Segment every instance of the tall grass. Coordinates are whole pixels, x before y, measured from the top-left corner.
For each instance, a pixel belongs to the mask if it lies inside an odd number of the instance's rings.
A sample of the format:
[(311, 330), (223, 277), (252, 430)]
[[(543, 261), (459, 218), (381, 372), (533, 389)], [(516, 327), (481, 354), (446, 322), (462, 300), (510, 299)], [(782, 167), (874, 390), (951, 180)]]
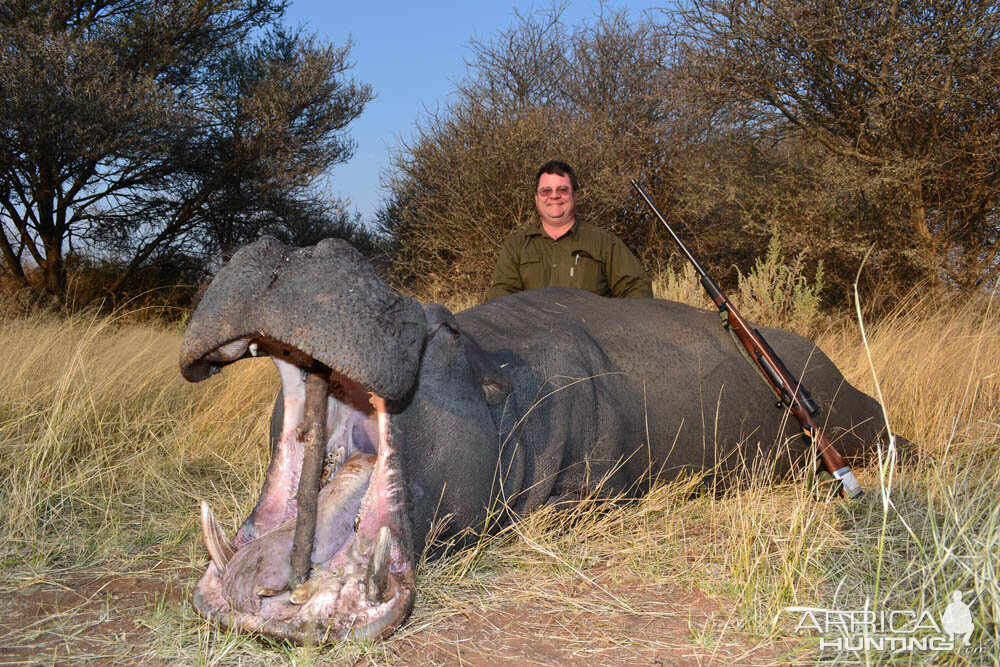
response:
[[(937, 655), (938, 662), (988, 664), (999, 659), (1000, 455), (1000, 308), (986, 297), (955, 301), (915, 296), (868, 332), (868, 342), (894, 430), (913, 440), (920, 457), (883, 472), (873, 464), (856, 471), (868, 492), (860, 502), (817, 501), (805, 474), (777, 485), (763, 477), (722, 497), (698, 493), (693, 479), (662, 485), (637, 502), (613, 503), (592, 496), (567, 507), (547, 507), (473, 547), (421, 566), (418, 603), (412, 622), (386, 643), (348, 643), (322, 650), (289, 648), (211, 629), (182, 604), (155, 606), (146, 619), (159, 655), (170, 661), (222, 664), (271, 661), (390, 660), (413, 642), (455, 643), (435, 629), (451, 627), (471, 611), (505, 613), (518, 604), (609, 618), (665, 618), (663, 586), (698, 589), (721, 601), (718, 619), (693, 622), (685, 641), (712, 656), (724, 642), (786, 646), (778, 660), (922, 661), (926, 654), (839, 654), (818, 651), (816, 633), (796, 632), (794, 608), (931, 610), (938, 619), (953, 589), (966, 591), (984, 654)], [(68, 318), (40, 315), (0, 319), (0, 577), (0, 585), (9, 593), (31, 582), (103, 567), (120, 572), (165, 560), (191, 569), (205, 562), (196, 521), (196, 500), (207, 498), (230, 529), (247, 514), (259, 490), (266, 461), (266, 427), (276, 382), (268, 361), (242, 362), (209, 381), (194, 386), (181, 380), (175, 360), (181, 333), (177, 328), (85, 314)], [(874, 381), (856, 321), (846, 316), (821, 333), (818, 342), (857, 387), (874, 394)], [(609, 642), (660, 650), (654, 641), (637, 637), (626, 622), (600, 629)], [(499, 660), (494, 646), (461, 644), (466, 653)], [(599, 641), (582, 626), (579, 641)]]
[(11, 565), (23, 563), (33, 572), (108, 559), (156, 554), (175, 547), (193, 534), (192, 504), (199, 493), (222, 495), (243, 505), (254, 491), (266, 454), (259, 446), (264, 437), (261, 415), (267, 412), (271, 382), (263, 364), (247, 365), (202, 386), (192, 386), (180, 379), (176, 357), (181, 332), (153, 325), (122, 322), (122, 318), (82, 314), (67, 318), (47, 315), (5, 319), (0, 327), (0, 506), (5, 508), (0, 526), (0, 557), (7, 566), (0, 577), (23, 577), (26, 570)]

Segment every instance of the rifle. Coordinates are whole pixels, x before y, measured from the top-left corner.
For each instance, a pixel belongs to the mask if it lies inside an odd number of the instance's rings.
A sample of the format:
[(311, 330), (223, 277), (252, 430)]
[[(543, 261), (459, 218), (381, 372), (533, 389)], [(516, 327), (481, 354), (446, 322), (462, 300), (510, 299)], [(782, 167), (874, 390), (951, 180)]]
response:
[(806, 389), (788, 370), (782, 361), (756, 328), (752, 329), (670, 226), (652, 200), (635, 179), (630, 182), (665, 227), (699, 275), (701, 284), (719, 310), (725, 328), (735, 335), (745, 348), (750, 358), (757, 366), (770, 387), (779, 399), (777, 407), (786, 407), (798, 421), (803, 433), (816, 447), (826, 470), (841, 483), (840, 494), (852, 499), (860, 497), (864, 493), (847, 463), (831, 441), (825, 436), (813, 418), (819, 415), (819, 409)]

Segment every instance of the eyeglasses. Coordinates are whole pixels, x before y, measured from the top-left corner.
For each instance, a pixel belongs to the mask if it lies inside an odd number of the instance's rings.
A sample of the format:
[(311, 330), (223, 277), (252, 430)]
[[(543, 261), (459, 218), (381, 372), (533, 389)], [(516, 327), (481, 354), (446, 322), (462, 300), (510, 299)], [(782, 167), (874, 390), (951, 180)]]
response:
[(571, 188), (567, 186), (560, 186), (556, 188), (548, 187), (544, 187), (537, 190), (537, 194), (541, 197), (547, 199), (557, 195), (561, 197), (568, 197), (571, 191)]

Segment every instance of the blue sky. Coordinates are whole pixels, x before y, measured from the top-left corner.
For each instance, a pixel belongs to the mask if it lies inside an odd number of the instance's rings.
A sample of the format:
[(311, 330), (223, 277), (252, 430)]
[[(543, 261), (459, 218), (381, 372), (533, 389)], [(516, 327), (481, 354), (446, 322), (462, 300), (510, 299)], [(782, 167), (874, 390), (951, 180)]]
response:
[[(361, 213), (367, 223), (387, 193), (380, 186), (380, 174), (389, 168), (392, 150), (411, 138), (417, 122), (425, 110), (443, 109), (457, 81), (465, 75), (464, 59), (470, 55), (466, 45), (473, 36), (486, 38), (514, 23), (514, 8), (523, 14), (530, 13), (533, 7), (548, 7), (548, 3), (514, 2), (343, 2), (315, 0), (292, 0), (286, 15), (286, 24), (299, 26), (325, 40), (341, 45), (351, 36), (354, 42), (351, 58), (355, 64), (352, 73), (355, 78), (372, 86), (377, 96), (348, 130), (357, 144), (357, 152), (349, 162), (334, 169), (327, 186), (331, 195), (350, 200), (353, 209)], [(563, 16), (567, 24), (574, 25), (596, 13), (601, 5), (597, 0), (576, 0), (568, 3)], [(626, 6), (635, 11), (658, 4), (644, 0), (639, 2), (611, 2), (606, 5), (611, 8)]]

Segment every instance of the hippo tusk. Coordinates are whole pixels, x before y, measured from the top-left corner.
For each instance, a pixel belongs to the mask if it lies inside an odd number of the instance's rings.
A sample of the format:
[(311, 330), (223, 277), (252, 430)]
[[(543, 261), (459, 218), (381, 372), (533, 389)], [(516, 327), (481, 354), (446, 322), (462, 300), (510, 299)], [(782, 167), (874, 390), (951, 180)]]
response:
[(220, 573), (224, 573), (229, 562), (237, 550), (232, 541), (228, 539), (215, 517), (213, 512), (207, 502), (201, 500), (201, 521), (203, 534), (212, 561)]
[(383, 525), (379, 531), (372, 554), (369, 561), (366, 577), (367, 591), (367, 598), (371, 603), (376, 604), (380, 602), (388, 586), (388, 568), (391, 546), (391, 533), (388, 526)]

